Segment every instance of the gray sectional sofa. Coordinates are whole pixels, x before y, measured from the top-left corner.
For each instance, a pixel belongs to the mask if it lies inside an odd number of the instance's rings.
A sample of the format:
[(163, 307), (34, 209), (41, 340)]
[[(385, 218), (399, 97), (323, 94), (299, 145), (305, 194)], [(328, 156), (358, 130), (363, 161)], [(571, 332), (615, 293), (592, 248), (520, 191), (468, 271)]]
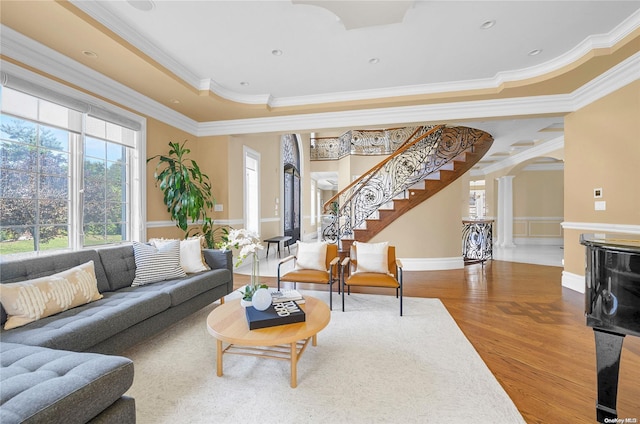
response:
[[(163, 330), (172, 324), (233, 291), (233, 267), (231, 253), (214, 250), (202, 250), (210, 270), (188, 275), (184, 278), (131, 287), (136, 268), (133, 247), (127, 246), (73, 252), (0, 263), (0, 283), (5, 284), (33, 279), (54, 274), (90, 261), (94, 261), (95, 273), (102, 299), (38, 320), (20, 327), (0, 332), (0, 422), (4, 424), (21, 422), (72, 423), (79, 422), (122, 423), (135, 422), (135, 408), (133, 399), (123, 396), (133, 382), (133, 364), (126, 358), (115, 356), (146, 338)], [(3, 326), (7, 316), (3, 307), (0, 318)]]

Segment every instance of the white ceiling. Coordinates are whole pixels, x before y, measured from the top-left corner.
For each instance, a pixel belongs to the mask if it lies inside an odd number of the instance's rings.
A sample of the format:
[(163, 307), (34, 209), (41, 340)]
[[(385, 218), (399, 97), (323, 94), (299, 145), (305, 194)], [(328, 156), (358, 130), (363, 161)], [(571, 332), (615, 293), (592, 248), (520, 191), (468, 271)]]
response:
[[(276, 102), (280, 105), (301, 105), (332, 101), (495, 87), (502, 83), (540, 76), (570, 64), (593, 48), (611, 46), (625, 33), (640, 26), (640, 1), (340, 1), (286, 0), (247, 1), (172, 1), (168, 0), (92, 1), (71, 0), (74, 4), (195, 88), (207, 90), (234, 101), (259, 104)], [(474, 122), (472, 126), (489, 131), (496, 140), (483, 165), (490, 166), (492, 158), (503, 158), (562, 136), (562, 116), (543, 118)], [(487, 21), (494, 23), (488, 30), (482, 27)], [(541, 131), (550, 127), (557, 131)]]
[[(640, 8), (640, 1), (309, 1), (296, 0), (237, 1), (203, 1), (133, 0), (123, 1), (74, 2), (185, 80), (206, 88), (212, 86), (231, 98), (266, 97), (312, 102), (314, 96), (332, 96), (339, 98), (353, 92), (377, 92), (422, 89), (442, 90), (446, 87), (477, 87), (500, 76), (502, 80), (518, 79), (570, 63), (572, 59), (566, 55), (588, 41), (608, 34)], [(482, 29), (482, 24), (489, 21), (496, 21), (490, 29)], [(532, 50), (541, 50), (541, 54), (530, 56)]]

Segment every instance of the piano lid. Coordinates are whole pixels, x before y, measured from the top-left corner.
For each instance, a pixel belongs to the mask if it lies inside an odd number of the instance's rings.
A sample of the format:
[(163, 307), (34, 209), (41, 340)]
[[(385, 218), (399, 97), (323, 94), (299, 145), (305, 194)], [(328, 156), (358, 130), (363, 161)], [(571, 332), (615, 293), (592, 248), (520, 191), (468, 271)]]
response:
[(633, 253), (640, 253), (640, 234), (604, 234), (594, 233), (592, 234), (581, 234), (580, 239), (580, 243), (586, 246), (605, 247), (611, 250)]

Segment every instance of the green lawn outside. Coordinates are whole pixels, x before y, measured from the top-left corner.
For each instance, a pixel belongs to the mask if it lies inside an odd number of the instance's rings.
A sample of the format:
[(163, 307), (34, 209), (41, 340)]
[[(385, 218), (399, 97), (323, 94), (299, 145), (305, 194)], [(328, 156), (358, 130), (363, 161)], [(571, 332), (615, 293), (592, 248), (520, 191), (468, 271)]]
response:
[[(18, 253), (25, 253), (34, 251), (33, 240), (20, 240), (18, 241), (10, 241), (0, 243), (0, 255), (8, 255)], [(61, 237), (57, 237), (45, 243), (41, 243), (41, 251), (50, 250), (67, 249), (69, 244), (66, 235)], [(85, 246), (94, 246), (113, 243), (121, 242), (123, 238), (119, 235), (112, 235), (114, 236), (109, 236), (107, 242), (103, 238), (93, 237), (85, 237)]]

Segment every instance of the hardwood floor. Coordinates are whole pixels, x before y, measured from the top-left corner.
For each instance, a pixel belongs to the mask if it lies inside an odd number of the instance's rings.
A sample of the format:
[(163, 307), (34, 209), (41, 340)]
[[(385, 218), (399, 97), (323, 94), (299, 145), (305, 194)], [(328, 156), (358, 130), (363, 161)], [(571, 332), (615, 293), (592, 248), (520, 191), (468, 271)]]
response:
[[(595, 348), (593, 330), (585, 325), (583, 295), (561, 286), (562, 268), (493, 260), (483, 266), (479, 264), (466, 266), (463, 270), (410, 272), (404, 274), (404, 296), (440, 298), (462, 330), (514, 402), (528, 423), (595, 423), (596, 381)], [(637, 419), (626, 422), (640, 422), (640, 338), (629, 336), (624, 339), (617, 406), (619, 418)], [(248, 281), (248, 276), (235, 274), (235, 286), (240, 287)], [(389, 290), (365, 288), (363, 292), (392, 295)], [(298, 288), (318, 290), (327, 287), (299, 284)], [(275, 286), (275, 278), (265, 277), (267, 284)], [(334, 293), (334, 311), (339, 304), (338, 297)]]

